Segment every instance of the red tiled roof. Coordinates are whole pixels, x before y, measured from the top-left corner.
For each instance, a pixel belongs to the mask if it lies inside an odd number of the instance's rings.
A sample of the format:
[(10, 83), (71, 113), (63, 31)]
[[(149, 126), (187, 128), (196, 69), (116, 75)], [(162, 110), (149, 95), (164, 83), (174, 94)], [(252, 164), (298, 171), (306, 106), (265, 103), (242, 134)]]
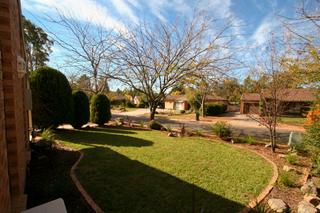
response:
[(260, 101), (260, 94), (258, 93), (243, 93), (241, 97), (241, 100), (246, 101)]
[[(184, 95), (175, 95), (173, 96), (167, 96), (165, 100), (166, 101), (188, 101), (187, 97)], [(211, 102), (216, 101), (226, 101), (228, 100), (219, 96), (213, 95), (209, 95), (206, 97), (206, 101), (213, 101)]]
[[(316, 90), (306, 89), (283, 89), (279, 91), (279, 95), (278, 96), (281, 101), (292, 102), (311, 102), (316, 100)], [(244, 93), (241, 98), (242, 101), (259, 101), (260, 99), (260, 94), (258, 93)], [(265, 91), (264, 94), (267, 94)]]

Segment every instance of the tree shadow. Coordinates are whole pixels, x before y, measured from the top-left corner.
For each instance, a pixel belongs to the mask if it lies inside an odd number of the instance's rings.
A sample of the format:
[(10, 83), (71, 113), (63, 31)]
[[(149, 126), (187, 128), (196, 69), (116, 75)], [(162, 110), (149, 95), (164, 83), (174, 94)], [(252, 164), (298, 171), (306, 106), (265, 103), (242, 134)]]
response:
[(71, 142), (77, 144), (92, 145), (96, 144), (103, 145), (107, 145), (119, 147), (123, 146), (138, 147), (146, 146), (150, 146), (154, 143), (149, 141), (140, 139), (135, 137), (131, 137), (123, 134), (136, 134), (132, 131), (122, 130), (118, 129), (98, 128), (94, 130), (90, 129), (91, 130), (65, 130), (67, 129), (56, 130), (56, 136), (58, 140), (66, 141)]
[(105, 212), (146, 212), (150, 213), (155, 212), (213, 212), (224, 213), (237, 212), (245, 206), (242, 204), (209, 192), (205, 190), (166, 173), (120, 154), (108, 148), (93, 146), (93, 148), (88, 148), (83, 150), (85, 155), (76, 171), (78, 177), (85, 188), (92, 197)]

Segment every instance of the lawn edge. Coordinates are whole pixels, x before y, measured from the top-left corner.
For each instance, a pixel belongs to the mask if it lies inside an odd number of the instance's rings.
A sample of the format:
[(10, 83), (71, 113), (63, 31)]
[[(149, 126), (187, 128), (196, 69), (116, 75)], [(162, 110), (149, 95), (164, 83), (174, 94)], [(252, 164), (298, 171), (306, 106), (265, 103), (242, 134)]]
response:
[(70, 170), (70, 173), (69, 173), (72, 180), (78, 190), (90, 207), (97, 213), (104, 213), (104, 211), (99, 207), (88, 193), (84, 188), (76, 176), (75, 171), (78, 165), (82, 159), (84, 155), (84, 153), (80, 150), (61, 145), (58, 141), (55, 141), (55, 142), (59, 149), (70, 151), (78, 152), (80, 155), (78, 159), (73, 165)]
[(262, 154), (244, 147), (238, 146), (237, 147), (241, 149), (247, 150), (261, 157), (271, 164), (273, 169), (273, 175), (271, 179), (268, 184), (263, 190), (256, 198), (252, 199), (250, 203), (240, 211), (238, 212), (241, 213), (245, 213), (249, 212), (252, 208), (254, 208), (263, 200), (267, 197), (272, 190), (278, 178), (279, 173), (278, 172), (278, 168), (276, 164), (271, 160), (267, 157)]

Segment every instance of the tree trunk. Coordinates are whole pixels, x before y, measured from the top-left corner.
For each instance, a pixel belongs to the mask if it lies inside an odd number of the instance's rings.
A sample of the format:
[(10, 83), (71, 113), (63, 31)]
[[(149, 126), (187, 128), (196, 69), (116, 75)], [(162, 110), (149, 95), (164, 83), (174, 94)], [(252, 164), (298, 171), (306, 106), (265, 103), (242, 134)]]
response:
[(157, 106), (157, 104), (150, 104), (150, 120), (154, 120)]
[(202, 117), (205, 117), (205, 98), (207, 97), (203, 96), (201, 102), (201, 113)]

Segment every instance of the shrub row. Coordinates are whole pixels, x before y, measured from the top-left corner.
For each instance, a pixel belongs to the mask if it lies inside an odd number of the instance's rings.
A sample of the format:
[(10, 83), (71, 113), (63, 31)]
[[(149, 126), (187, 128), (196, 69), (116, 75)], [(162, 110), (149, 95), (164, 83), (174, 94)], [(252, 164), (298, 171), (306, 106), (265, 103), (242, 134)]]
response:
[(214, 116), (219, 115), (226, 112), (227, 108), (227, 105), (215, 103), (211, 104), (207, 104), (206, 107), (206, 111), (205, 111), (207, 116)]
[(82, 91), (78, 91), (73, 93), (68, 81), (64, 74), (52, 68), (44, 67), (30, 73), (30, 86), (32, 93), (32, 97), (33, 107), (32, 111), (33, 117), (33, 124), (40, 128), (47, 128), (51, 127), (55, 128), (62, 124), (70, 123), (75, 128), (80, 128), (88, 122), (90, 114), (90, 120), (95, 123), (102, 125), (110, 120), (111, 116), (110, 105), (108, 98), (104, 95), (100, 94), (92, 97), (89, 113), (89, 100), (86, 94)]

